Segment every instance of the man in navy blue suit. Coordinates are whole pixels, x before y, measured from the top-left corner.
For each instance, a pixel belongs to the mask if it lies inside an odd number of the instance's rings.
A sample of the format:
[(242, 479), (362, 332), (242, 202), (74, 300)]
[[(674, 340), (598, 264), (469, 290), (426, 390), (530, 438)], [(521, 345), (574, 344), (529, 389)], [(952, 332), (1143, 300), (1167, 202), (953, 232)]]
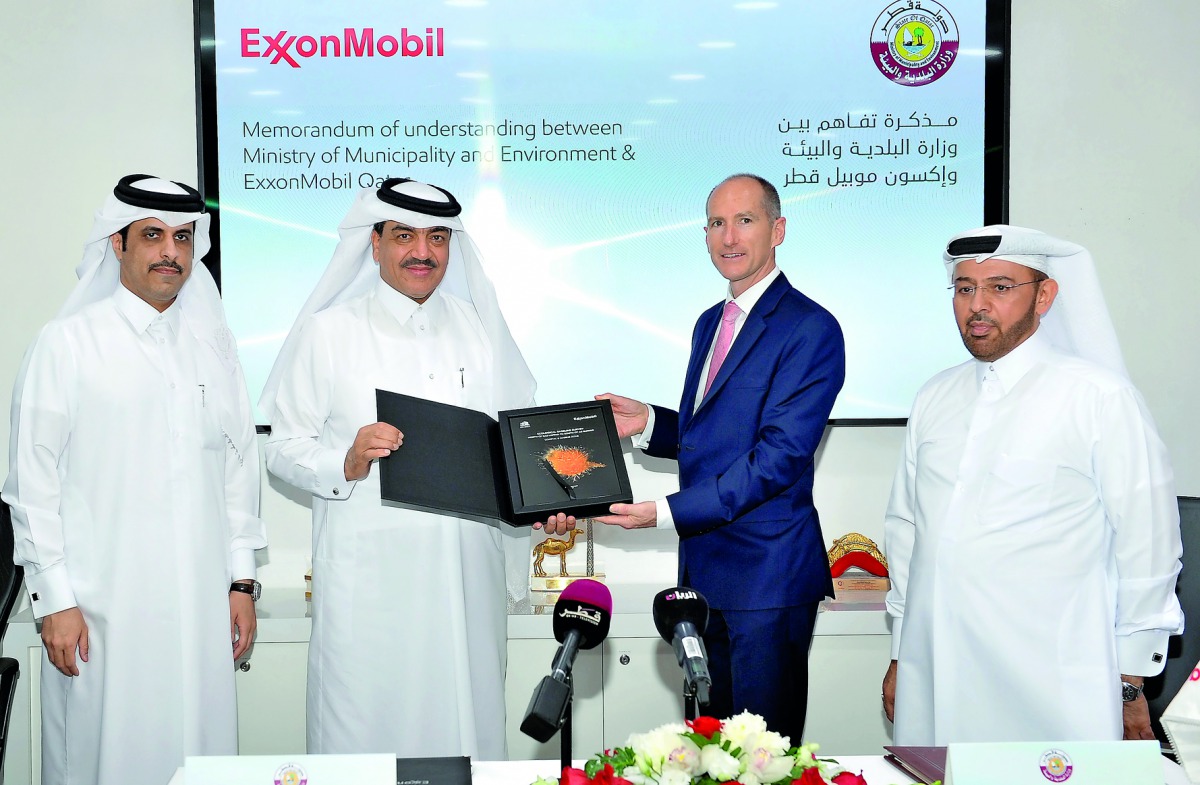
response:
[[(819, 603), (833, 592), (822, 533), (813, 501), (814, 457), (845, 372), (844, 343), (839, 325), (831, 314), (792, 286), (775, 264), (775, 248), (783, 242), (786, 229), (776, 188), (759, 176), (738, 173), (714, 187), (707, 201), (706, 242), (713, 264), (730, 285), (725, 300), (704, 312), (696, 324), (679, 413), (607, 393), (596, 397), (611, 400), (620, 433), (649, 454), (679, 461), (680, 491), (662, 500), (611, 506), (612, 514), (595, 520), (627, 528), (672, 527), (678, 532), (680, 584), (697, 589), (708, 599), (712, 613), (704, 636), (713, 682), (711, 702), (704, 713), (723, 718), (746, 709), (765, 717), (768, 727), (800, 743), (808, 692), (808, 653)], [(575, 521), (560, 513), (545, 524), (549, 531), (568, 529)]]

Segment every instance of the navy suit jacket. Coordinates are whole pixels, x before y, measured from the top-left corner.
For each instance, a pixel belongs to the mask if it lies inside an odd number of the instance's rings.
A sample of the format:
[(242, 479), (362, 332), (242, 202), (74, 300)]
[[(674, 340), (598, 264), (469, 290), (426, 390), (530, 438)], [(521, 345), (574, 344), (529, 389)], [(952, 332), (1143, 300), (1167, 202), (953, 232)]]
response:
[(833, 593), (823, 536), (812, 498), (815, 454), (845, 374), (844, 342), (838, 322), (829, 312), (797, 290), (780, 274), (751, 310), (706, 398), (693, 414), (701, 373), (721, 318), (724, 301), (704, 312), (696, 324), (679, 413), (658, 406), (647, 454), (678, 459), (681, 490), (667, 498), (679, 537), (680, 584), (698, 589), (715, 609), (748, 610), (787, 607), (818, 601)]

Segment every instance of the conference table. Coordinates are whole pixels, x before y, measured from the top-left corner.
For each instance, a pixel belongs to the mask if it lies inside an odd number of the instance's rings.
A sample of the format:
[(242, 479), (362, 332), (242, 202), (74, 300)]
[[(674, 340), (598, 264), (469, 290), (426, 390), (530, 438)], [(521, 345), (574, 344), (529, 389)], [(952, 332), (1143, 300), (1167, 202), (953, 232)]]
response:
[[(472, 762), (472, 785), (529, 785), (540, 776), (551, 780), (560, 774), (558, 760), (524, 760), (520, 761), (488, 762), (482, 761)], [(869, 785), (910, 785), (913, 780), (879, 756), (836, 756), (836, 760), (844, 768), (855, 773), (861, 773)], [(1193, 785), (1180, 766), (1164, 757), (1164, 785)], [(167, 785), (184, 785), (184, 775), (181, 767)], [(583, 761), (576, 761), (577, 765), (582, 766)]]
[[(483, 762), (472, 763), (472, 785), (529, 785), (539, 776), (555, 779), (559, 774), (557, 761), (535, 761)], [(911, 785), (913, 779), (879, 756), (834, 756), (839, 764), (848, 771), (862, 774), (868, 785)], [(1181, 766), (1164, 757), (1164, 785), (1192, 785)]]

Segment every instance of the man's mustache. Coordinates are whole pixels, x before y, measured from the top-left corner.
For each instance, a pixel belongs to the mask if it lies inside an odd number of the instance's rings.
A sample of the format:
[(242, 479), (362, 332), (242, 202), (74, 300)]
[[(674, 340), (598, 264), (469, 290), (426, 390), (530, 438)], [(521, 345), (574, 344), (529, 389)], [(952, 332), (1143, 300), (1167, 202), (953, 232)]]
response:
[(147, 270), (152, 271), (159, 269), (170, 268), (181, 274), (183, 273), (182, 267), (177, 262), (166, 260), (168, 261), (162, 261), (152, 264)]
[(967, 323), (968, 327), (971, 323), (980, 322), (993, 326), (999, 326), (997, 322), (980, 314), (976, 314), (968, 319)]
[(439, 266), (435, 259), (429, 258), (431, 259), (410, 259), (402, 263), (402, 268), (407, 268), (415, 266), (427, 266), (435, 269)]

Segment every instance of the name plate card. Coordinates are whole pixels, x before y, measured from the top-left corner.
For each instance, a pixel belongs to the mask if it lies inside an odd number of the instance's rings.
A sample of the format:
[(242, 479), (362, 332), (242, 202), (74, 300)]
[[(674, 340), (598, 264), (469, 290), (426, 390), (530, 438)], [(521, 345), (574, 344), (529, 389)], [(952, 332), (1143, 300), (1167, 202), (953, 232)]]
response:
[(206, 756), (186, 757), (183, 771), (183, 785), (395, 785), (397, 777), (396, 756), (388, 754), (371, 754), (367, 755), (322, 755)]
[(1158, 741), (1068, 742), (971, 743), (951, 744), (948, 748), (945, 785), (1046, 785), (1050, 783), (1067, 783), (1071, 785), (1157, 784), (1163, 782), (1164, 770)]

